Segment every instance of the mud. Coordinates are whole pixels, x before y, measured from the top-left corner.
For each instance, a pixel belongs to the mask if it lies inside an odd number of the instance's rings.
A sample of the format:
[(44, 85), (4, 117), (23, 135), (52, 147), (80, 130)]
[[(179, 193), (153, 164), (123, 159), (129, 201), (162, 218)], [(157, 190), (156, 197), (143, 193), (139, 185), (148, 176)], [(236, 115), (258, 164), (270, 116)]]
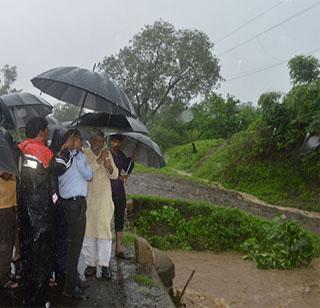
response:
[[(101, 278), (100, 279), (94, 278), (90, 279), (90, 287), (85, 291), (89, 296), (89, 301), (76, 300), (64, 297), (61, 293), (62, 290), (58, 288), (50, 288), (49, 300), (50, 300), (52, 307), (110, 307), (114, 308), (139, 307), (169, 307), (170, 305), (165, 294), (163, 290), (155, 280), (155, 285), (148, 287), (140, 285), (133, 280), (134, 275), (145, 275), (138, 268), (133, 258), (129, 260), (116, 260), (114, 257), (111, 262), (112, 274), (112, 280), (108, 281)], [(13, 307), (22, 305), (22, 300), (20, 292), (16, 293), (10, 293), (0, 290), (0, 307)], [(155, 278), (149, 275), (149, 278), (153, 279)]]
[(176, 272), (176, 277), (174, 280), (174, 286), (179, 289), (183, 287), (193, 269), (197, 268), (195, 275), (189, 286), (185, 299), (188, 307), (228, 307), (255, 307), (259, 308), (266, 307), (280, 307), (297, 308), (308, 307), (316, 308), (320, 307), (320, 258), (314, 259), (310, 266), (291, 270), (261, 270), (257, 269), (254, 262), (242, 260), (241, 254), (232, 252), (217, 254), (206, 252), (196, 252), (168, 251), (167, 253), (175, 264)]
[(287, 217), (293, 218), (303, 226), (313, 232), (320, 234), (320, 213), (316, 212), (310, 212), (301, 210), (294, 208), (286, 208), (268, 204), (251, 195), (227, 189), (218, 184), (210, 186), (192, 182), (186, 179), (180, 178), (170, 177), (163, 175), (135, 173), (130, 176), (126, 186), (127, 194), (133, 194), (152, 195), (171, 198), (177, 198), (198, 201), (204, 201), (221, 206), (227, 207), (238, 208), (249, 213), (267, 218), (271, 218), (283, 214)]

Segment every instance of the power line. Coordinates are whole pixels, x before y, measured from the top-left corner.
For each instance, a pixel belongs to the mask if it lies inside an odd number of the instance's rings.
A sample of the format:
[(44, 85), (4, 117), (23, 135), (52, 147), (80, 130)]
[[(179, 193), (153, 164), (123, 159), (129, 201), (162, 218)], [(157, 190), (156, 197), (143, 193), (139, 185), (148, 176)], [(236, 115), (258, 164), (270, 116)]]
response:
[(250, 24), (254, 21), (270, 12), (271, 11), (284, 3), (286, 1), (281, 1), (279, 2), (273, 6), (262, 12), (238, 27), (233, 30), (221, 38), (216, 41), (215, 44), (217, 44), (223, 41), (231, 36), (235, 33), (239, 31), (244, 28)]
[[(274, 64), (265, 67), (250, 71), (247, 72), (237, 76), (229, 78), (230, 79), (225, 80), (226, 82), (244, 78), (249, 76), (252, 75), (269, 70), (276, 67), (280, 66), (286, 63), (290, 60), (290, 58), (285, 60), (284, 60)], [(320, 48), (318, 48), (304, 53), (307, 54), (312, 54), (316, 53), (320, 51)]]
[(279, 27), (297, 17), (315, 8), (320, 5), (320, 2), (317, 2), (311, 6), (287, 18), (279, 23), (272, 26), (261, 32), (250, 38), (246, 40), (227, 50), (219, 55), (217, 56), (220, 57), (227, 54), (240, 47), (254, 40), (258, 37), (263, 35), (273, 30), (278, 27)]
[(280, 59), (275, 56), (269, 51), (266, 49), (262, 43), (261, 38), (259, 37), (257, 38), (259, 45), (264, 52), (272, 58), (277, 61), (282, 61), (282, 59)]

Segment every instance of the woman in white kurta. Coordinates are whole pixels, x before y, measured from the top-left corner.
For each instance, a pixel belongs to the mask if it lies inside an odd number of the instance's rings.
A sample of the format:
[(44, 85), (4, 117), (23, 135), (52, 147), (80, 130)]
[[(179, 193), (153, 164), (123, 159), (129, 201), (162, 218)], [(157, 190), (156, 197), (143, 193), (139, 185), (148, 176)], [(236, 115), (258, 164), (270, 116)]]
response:
[(111, 256), (112, 242), (111, 223), (114, 210), (114, 205), (112, 199), (112, 195), (110, 179), (118, 179), (118, 170), (114, 162), (111, 154), (106, 150), (102, 150), (104, 143), (104, 136), (98, 133), (95, 137), (91, 139), (91, 147), (83, 150), (89, 164), (93, 171), (93, 177), (92, 181), (88, 183), (87, 210), (86, 215), (87, 219), (85, 236), (83, 246), (83, 253), (87, 266), (86, 275), (88, 276), (96, 274), (96, 266), (102, 266), (102, 275), (106, 278), (111, 278), (111, 273), (109, 268), (109, 264)]

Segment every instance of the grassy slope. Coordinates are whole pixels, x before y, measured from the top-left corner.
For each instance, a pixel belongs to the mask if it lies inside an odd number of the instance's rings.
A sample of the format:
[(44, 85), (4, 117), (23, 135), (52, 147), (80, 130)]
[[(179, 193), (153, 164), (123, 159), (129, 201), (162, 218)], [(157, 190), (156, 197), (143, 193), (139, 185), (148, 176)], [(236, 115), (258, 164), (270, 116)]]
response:
[(298, 207), (307, 210), (320, 211), (318, 203), (319, 191), (312, 191), (304, 181), (295, 172), (291, 167), (287, 166), (283, 163), (279, 164), (267, 162), (254, 162), (249, 165), (245, 163), (238, 163), (231, 167), (228, 163), (227, 149), (228, 145), (224, 145), (223, 140), (203, 140), (195, 142), (197, 153), (194, 153), (191, 144), (174, 147), (167, 152), (167, 166), (160, 170), (146, 168), (138, 166), (137, 170), (141, 172), (151, 172), (176, 176), (184, 176), (176, 170), (180, 170), (193, 175), (185, 177), (196, 182), (202, 179), (211, 182), (219, 182), (228, 188), (234, 189), (252, 194), (268, 202), (284, 206)]

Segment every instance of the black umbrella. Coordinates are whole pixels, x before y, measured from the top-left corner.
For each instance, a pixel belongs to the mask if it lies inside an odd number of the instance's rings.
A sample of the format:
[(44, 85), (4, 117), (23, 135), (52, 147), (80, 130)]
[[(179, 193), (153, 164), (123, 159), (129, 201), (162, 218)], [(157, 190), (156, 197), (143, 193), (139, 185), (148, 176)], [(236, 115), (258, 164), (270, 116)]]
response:
[(48, 102), (41, 97), (27, 92), (23, 92), (21, 93), (12, 93), (0, 96), (0, 100), (9, 110), (11, 116), (16, 125), (17, 128), (21, 128), (25, 127), (27, 122), (32, 118), (37, 116), (44, 117), (51, 113), (53, 108)]
[(9, 144), (6, 137), (6, 133), (4, 129), (0, 127), (0, 158), (1, 156), (0, 163), (0, 172), (3, 171), (13, 175), (18, 175), (18, 172), (17, 167), (12, 149)]
[(58, 131), (62, 134), (64, 134), (66, 131), (67, 130), (65, 126), (58, 120), (55, 117), (51, 116), (46, 116), (46, 119), (48, 122), (49, 140), (51, 141), (52, 140), (54, 135), (56, 131)]
[(81, 107), (81, 111), (85, 107), (87, 108), (104, 112), (111, 114), (122, 114), (131, 116), (135, 116), (135, 112), (131, 103), (124, 93), (108, 79), (93, 71), (76, 67), (58, 67), (45, 72), (37, 76), (31, 80), (33, 85), (45, 93), (65, 102)]
[[(161, 151), (159, 147), (155, 142), (151, 140), (151, 138), (145, 135), (140, 133), (130, 132), (123, 132), (119, 133), (115, 133), (115, 134), (120, 135), (124, 137), (121, 150), (129, 157), (133, 155), (136, 150), (137, 154), (135, 161), (139, 162), (148, 167), (160, 168), (165, 166), (165, 161)], [(114, 135), (114, 134), (114, 133), (109, 135), (111, 136)]]
[(12, 129), (16, 127), (15, 126), (14, 120), (11, 115), (9, 110), (3, 102), (4, 101), (0, 100), (0, 126), (2, 126), (8, 129)]
[(69, 127), (83, 126), (98, 127), (111, 128), (116, 129), (122, 131), (130, 131), (137, 132), (149, 135), (149, 131), (145, 125), (138, 119), (118, 114), (114, 115), (109, 114), (105, 113), (86, 113), (79, 118), (79, 120), (75, 120), (73, 123), (69, 124)]

